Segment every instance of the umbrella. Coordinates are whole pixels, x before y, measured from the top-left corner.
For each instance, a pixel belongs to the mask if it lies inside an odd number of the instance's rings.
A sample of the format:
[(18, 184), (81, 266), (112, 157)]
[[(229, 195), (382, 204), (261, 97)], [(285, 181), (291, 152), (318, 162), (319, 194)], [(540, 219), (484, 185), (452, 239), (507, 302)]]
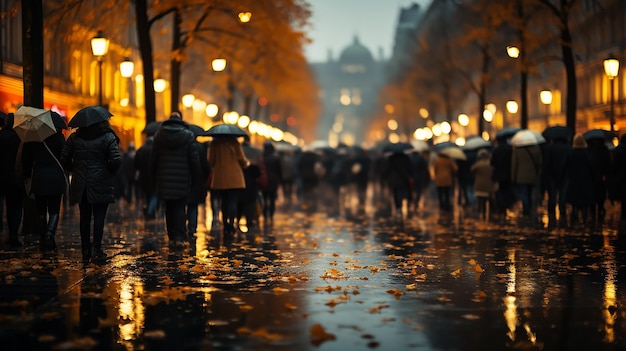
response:
[(200, 127), (200, 126), (193, 124), (188, 124), (190, 130), (191, 130), (195, 137), (202, 136), (205, 134), (205, 130)]
[(464, 150), (476, 150), (481, 149), (488, 148), (492, 147), (491, 143), (488, 141), (479, 136), (475, 136), (468, 138), (465, 143), (461, 148)]
[(519, 131), (515, 134), (511, 140), (511, 145), (518, 147), (528, 146), (541, 144), (546, 142), (545, 138), (540, 134), (534, 131), (528, 129), (524, 129)]
[(542, 134), (545, 138), (550, 140), (559, 139), (570, 139), (573, 135), (572, 131), (569, 127), (560, 125), (556, 125), (554, 126), (550, 126), (545, 129)]
[(444, 142), (442, 142), (434, 145), (434, 148), (435, 152), (439, 152), (440, 151), (447, 148), (459, 148), (459, 146), (452, 142), (448, 141)]
[(53, 111), (51, 111), (51, 117), (55, 128), (60, 130), (68, 128), (66, 118), (58, 113)]
[(14, 124), (13, 128), (23, 142), (41, 142), (50, 136), (56, 133), (56, 129), (53, 123), (50, 110), (46, 110), (27, 106), (22, 106), (14, 113)]
[(307, 147), (312, 150), (321, 150), (332, 149), (329, 144), (328, 141), (324, 140), (316, 140), (307, 145)]
[(427, 150), (430, 148), (427, 142), (426, 142), (422, 140), (412, 140), (411, 142), (412, 148), (418, 152), (422, 152)]
[(298, 146), (296, 146), (288, 142), (282, 141), (280, 141), (274, 144), (276, 151), (281, 152), (295, 152), (298, 148)]
[(390, 143), (386, 145), (383, 149), (383, 152), (395, 154), (396, 153), (404, 153), (405, 151), (413, 149), (413, 146), (409, 143), (403, 142), (399, 142), (397, 143)]
[(467, 157), (462, 149), (458, 147), (446, 147), (437, 152), (440, 154), (445, 155), (451, 158), (459, 160), (467, 160)]
[(153, 122), (148, 123), (142, 131), (142, 133), (147, 135), (149, 136), (153, 136), (157, 131), (160, 127), (162, 123), (161, 121), (155, 122), (157, 121), (153, 121)]
[(212, 126), (209, 130), (204, 133), (205, 136), (213, 136), (211, 137), (220, 136), (229, 136), (233, 137), (248, 136), (247, 132), (235, 125), (229, 124), (219, 124)]
[(499, 131), (496, 135), (496, 139), (507, 139), (513, 136), (519, 131), (521, 130), (521, 128), (513, 127), (508, 127)]
[(596, 139), (611, 140), (613, 136), (613, 135), (610, 131), (599, 129), (594, 129), (586, 131), (583, 135), (584, 139), (587, 140)]
[(87, 127), (109, 119), (112, 115), (109, 111), (104, 108), (100, 106), (87, 106), (77, 112), (74, 116), (70, 121), (68, 125), (72, 128)]

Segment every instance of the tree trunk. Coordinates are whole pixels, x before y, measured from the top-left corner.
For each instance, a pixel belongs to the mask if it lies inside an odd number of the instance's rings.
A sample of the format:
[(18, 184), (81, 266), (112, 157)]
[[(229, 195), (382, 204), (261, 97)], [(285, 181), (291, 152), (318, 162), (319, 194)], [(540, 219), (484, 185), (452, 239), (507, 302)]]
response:
[[(22, 25), (23, 41), (22, 45), (23, 55), (23, 101), (24, 105), (40, 108), (43, 108), (44, 102), (43, 84), (44, 80), (43, 39), (43, 5), (41, 0), (21, 0), (22, 12)], [(38, 218), (38, 213), (37, 206), (34, 200), (28, 197), (24, 198), (22, 225), (22, 233), (35, 234), (40, 233), (43, 229)]]
[(152, 53), (152, 47), (150, 35), (150, 27), (148, 23), (147, 6), (147, 0), (134, 0), (137, 24), (136, 25), (141, 57), (143, 63), (144, 89), (144, 105), (146, 117), (146, 124), (147, 124), (156, 120), (156, 98), (153, 84), (154, 80)]
[(570, 128), (574, 131), (576, 131), (576, 120), (577, 98), (577, 87), (575, 65), (574, 54), (571, 46), (572, 40), (570, 31), (568, 27), (564, 26), (561, 32), (561, 39), (562, 45), (561, 45), (564, 67), (565, 65), (566, 77), (566, 86), (567, 90), (566, 95), (566, 126)]
[[(176, 54), (171, 60), (170, 64), (171, 68), (170, 76), (171, 104), (172, 111), (179, 111), (181, 75), (181, 63)], [(178, 51), (182, 51), (183, 47), (181, 40), (181, 29), (182, 19), (179, 9), (174, 12), (173, 34), (172, 43), (172, 53), (181, 53)]]
[(486, 97), (487, 92), (486, 91), (487, 79), (489, 71), (490, 58), (488, 50), (488, 46), (485, 46), (482, 51), (483, 51), (483, 58), (481, 75), (480, 82), (479, 102), (478, 123), (478, 135), (482, 136), (484, 129), (484, 120), (482, 114), (483, 111), (487, 102)]

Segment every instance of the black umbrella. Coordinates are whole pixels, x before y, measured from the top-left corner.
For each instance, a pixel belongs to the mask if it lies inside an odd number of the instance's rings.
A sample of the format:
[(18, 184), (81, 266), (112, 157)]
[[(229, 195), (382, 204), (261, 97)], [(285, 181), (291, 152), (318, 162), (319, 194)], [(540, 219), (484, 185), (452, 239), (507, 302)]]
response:
[(595, 139), (610, 140), (612, 139), (613, 135), (614, 134), (609, 131), (600, 129), (594, 129), (586, 131), (583, 135), (584, 139), (587, 140)]
[(153, 136), (157, 131), (160, 127), (162, 123), (161, 121), (154, 121), (149, 123), (148, 123), (142, 131), (142, 133), (147, 135), (148, 136)]
[(55, 128), (60, 129), (66, 129), (68, 128), (66, 120), (66, 117), (62, 116), (56, 112), (55, 111), (51, 111), (51, 117)]
[(219, 124), (214, 126), (204, 133), (205, 136), (230, 136), (234, 137), (247, 136), (248, 134), (242, 129), (235, 125), (229, 124)]
[(521, 128), (513, 127), (508, 127), (499, 131), (496, 135), (496, 139), (507, 139), (513, 137), (517, 132), (521, 130)]
[(87, 106), (77, 112), (74, 116), (70, 121), (68, 125), (72, 128), (87, 127), (109, 119), (112, 115), (109, 111), (104, 108), (100, 106)]
[(204, 135), (206, 131), (199, 126), (194, 124), (188, 124), (190, 130), (191, 130), (195, 137)]
[(565, 139), (567, 140), (571, 138), (573, 134), (571, 129), (569, 127), (560, 125), (556, 125), (554, 126), (550, 126), (545, 129), (542, 133), (543, 137), (549, 140), (560, 139)]
[(404, 153), (405, 151), (413, 149), (413, 146), (409, 143), (403, 142), (400, 142), (396, 143), (390, 143), (384, 146), (382, 151), (384, 152), (393, 153)]

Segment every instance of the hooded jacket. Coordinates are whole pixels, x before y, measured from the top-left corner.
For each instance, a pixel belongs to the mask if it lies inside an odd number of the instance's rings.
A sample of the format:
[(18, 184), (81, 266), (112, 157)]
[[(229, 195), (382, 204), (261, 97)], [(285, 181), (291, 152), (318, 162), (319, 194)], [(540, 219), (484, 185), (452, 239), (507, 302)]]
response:
[(80, 127), (77, 132), (70, 135), (63, 148), (60, 161), (65, 170), (72, 173), (72, 180), (70, 186), (70, 204), (79, 203), (85, 195), (89, 204), (114, 203), (114, 176), (121, 164), (121, 154), (118, 146), (119, 140), (106, 121), (89, 127)]
[(152, 174), (158, 197), (163, 200), (171, 200), (187, 198), (191, 190), (192, 183), (200, 178), (200, 165), (198, 153), (194, 144), (195, 140), (194, 134), (190, 131), (186, 123), (179, 118), (173, 117), (163, 123), (155, 135), (151, 157)]

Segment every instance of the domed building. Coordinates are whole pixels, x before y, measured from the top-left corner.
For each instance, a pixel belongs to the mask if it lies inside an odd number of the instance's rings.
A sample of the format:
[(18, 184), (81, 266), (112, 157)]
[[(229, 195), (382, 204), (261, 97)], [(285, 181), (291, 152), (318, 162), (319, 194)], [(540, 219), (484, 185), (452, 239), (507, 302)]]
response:
[(364, 134), (370, 118), (377, 108), (379, 91), (384, 81), (384, 70), (385, 64), (381, 53), (378, 62), (368, 48), (362, 44), (356, 35), (352, 43), (342, 50), (338, 60), (334, 60), (330, 52), (326, 63), (310, 63), (320, 87), (319, 97), (322, 103), (322, 108), (318, 126), (318, 138), (323, 139), (328, 139), (331, 145), (341, 142), (349, 145), (360, 144), (364, 139)]

